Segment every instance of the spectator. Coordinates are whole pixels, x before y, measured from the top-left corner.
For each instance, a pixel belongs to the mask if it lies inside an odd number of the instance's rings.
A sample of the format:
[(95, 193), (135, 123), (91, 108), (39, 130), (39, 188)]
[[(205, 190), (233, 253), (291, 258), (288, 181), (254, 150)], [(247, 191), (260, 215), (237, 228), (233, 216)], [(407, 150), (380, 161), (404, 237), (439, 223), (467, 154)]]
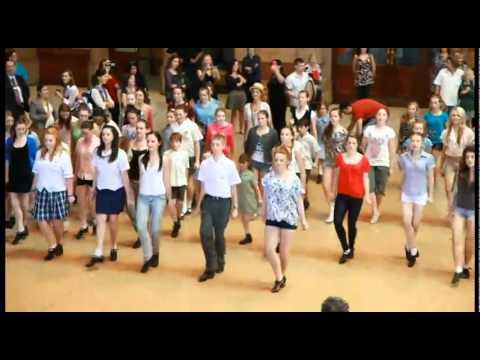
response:
[[(196, 72), (196, 83), (197, 89), (201, 87), (206, 87), (210, 86), (212, 90), (211, 96), (217, 100), (217, 95), (215, 89), (215, 84), (220, 78), (220, 74), (218, 68), (214, 65), (213, 60), (211, 55), (207, 53), (203, 56), (202, 61), (200, 66)], [(198, 91), (193, 93), (198, 96)]]
[(10, 48), (6, 48), (6, 59), (13, 61), (15, 65), (15, 75), (21, 76), (25, 81), (27, 85), (29, 81), (29, 76), (26, 68), (22, 63), (18, 62), (18, 58), (15, 49)]
[(322, 303), (322, 307), (321, 311), (324, 312), (350, 312), (348, 303), (343, 299), (339, 297), (329, 297)]
[(226, 107), (232, 111), (231, 120), (232, 124), (235, 130), (235, 123), (239, 122), (240, 129), (240, 133), (243, 134), (244, 126), (244, 118), (243, 113), (244, 107), (247, 101), (247, 96), (245, 90), (245, 85), (247, 81), (241, 74), (239, 61), (235, 59), (232, 64), (230, 68), (226, 79), (227, 87), (229, 92)]
[(268, 112), (268, 126), (271, 127), (272, 125), (272, 119), (270, 107), (268, 103), (264, 101), (265, 99), (265, 87), (260, 83), (254, 83), (250, 88), (250, 92), (252, 95), (252, 102), (247, 103), (244, 108), (244, 113), (246, 129), (247, 135), (251, 128), (258, 125), (258, 115), (261, 110), (264, 110)]
[[(242, 63), (242, 72), (246, 80), (246, 87), (249, 88), (255, 83), (261, 82), (261, 58), (257, 55), (254, 54), (254, 48), (247, 48), (247, 55), (243, 58)], [(247, 101), (251, 103), (252, 99), (251, 94), (247, 94)]]
[(298, 95), (300, 91), (305, 90), (307, 84), (310, 78), (308, 74), (305, 70), (305, 62), (302, 58), (298, 58), (294, 60), (295, 71), (286, 77), (286, 83), (287, 93), (290, 100), (289, 104), (292, 111), (298, 106)]
[(115, 122), (119, 124), (120, 105), (121, 95), (121, 88), (119, 83), (116, 77), (112, 73), (112, 68), (116, 66), (112, 61), (107, 59), (104, 59), (99, 62), (98, 70), (103, 69), (106, 71), (107, 82), (103, 85), (107, 90), (113, 101), (114, 105), (113, 109), (111, 109), (112, 117)]
[[(57, 111), (53, 106), (49, 100), (49, 90), (47, 86), (43, 83), (39, 82), (37, 86), (37, 97), (31, 101), (30, 106), (30, 117), (33, 123), (33, 127), (38, 131), (39, 130), (43, 132), (43, 130), (53, 125), (58, 116)], [(43, 137), (43, 134), (40, 134), (40, 137)]]
[(148, 93), (148, 89), (147, 84), (145, 77), (140, 71), (138, 61), (134, 60), (129, 62), (127, 69), (127, 75), (125, 76), (124, 85), (127, 81), (130, 75), (134, 75), (135, 77), (137, 87), (144, 90), (145, 93)]
[(172, 56), (169, 60), (166, 67), (164, 76), (165, 78), (165, 93), (167, 104), (173, 100), (173, 92), (176, 88), (180, 88), (185, 92), (187, 88), (187, 79), (185, 73), (181, 70), (180, 65), (181, 60), (179, 56)]
[(138, 88), (136, 84), (136, 79), (134, 75), (130, 75), (129, 77), (128, 75), (127, 83), (122, 86), (121, 95), (123, 108), (126, 108), (127, 104), (127, 98), (129, 94), (131, 94), (135, 95)]
[(10, 60), (6, 60), (6, 74), (7, 78), (5, 82), (5, 110), (11, 111), (14, 115), (21, 114), (25, 112), (29, 112), (29, 99), (30, 95), (29, 88), (23, 77), (15, 74), (15, 63)]
[(459, 106), (463, 108), (466, 112), (467, 116), (467, 123), (469, 123), (470, 127), (472, 126), (475, 113), (475, 75), (472, 69), (466, 69), (463, 76), (462, 83), (459, 90)]
[(96, 79), (95, 85), (91, 92), (91, 96), (94, 103), (94, 108), (99, 108), (104, 111), (108, 111), (109, 114), (112, 115), (112, 110), (114, 109), (115, 105), (113, 100), (105, 86), (108, 80), (108, 75), (105, 69), (101, 69), (96, 71), (95, 75)]
[(459, 89), (462, 83), (462, 78), (464, 74), (463, 70), (459, 69), (453, 59), (450, 56), (447, 60), (447, 68), (441, 69), (434, 81), (435, 89), (435, 94), (440, 96), (442, 100), (446, 105), (449, 113), (450, 113), (451, 109), (458, 104), (458, 97)]
[(357, 48), (357, 52), (354, 56), (352, 65), (354, 76), (354, 84), (357, 90), (357, 99), (365, 99), (369, 97), (371, 87), (374, 83), (376, 72), (376, 65), (375, 60), (372, 54), (369, 54), (369, 48)]
[[(177, 87), (173, 89), (173, 99), (168, 104), (168, 109), (171, 110), (175, 110), (176, 107), (181, 105), (185, 107), (187, 112), (187, 117), (192, 120), (195, 120), (195, 114), (193, 106), (192, 107), (191, 102), (187, 102), (185, 98), (186, 94), (185, 90), (181, 87)], [(163, 146), (165, 146), (165, 142), (164, 140)], [(166, 141), (169, 142), (168, 138)]]
[(73, 74), (71, 70), (65, 70), (61, 76), (61, 83), (63, 87), (63, 91), (58, 88), (55, 92), (57, 97), (61, 99), (62, 103), (67, 104), (72, 111), (76, 112), (81, 102), (80, 99), (80, 95), (78, 87), (76, 86)]
[(271, 109), (273, 126), (278, 134), (279, 134), (282, 128), (286, 126), (286, 110), (287, 106), (286, 85), (286, 77), (282, 62), (278, 59), (273, 59), (271, 65), (271, 70), (272, 74), (269, 82), (268, 83), (269, 105)]
[(136, 93), (136, 106), (141, 112), (141, 119), (143, 119), (147, 124), (147, 128), (153, 131), (154, 129), (154, 116), (153, 107), (147, 103), (147, 101), (149, 102), (147, 95), (141, 88), (139, 88)]

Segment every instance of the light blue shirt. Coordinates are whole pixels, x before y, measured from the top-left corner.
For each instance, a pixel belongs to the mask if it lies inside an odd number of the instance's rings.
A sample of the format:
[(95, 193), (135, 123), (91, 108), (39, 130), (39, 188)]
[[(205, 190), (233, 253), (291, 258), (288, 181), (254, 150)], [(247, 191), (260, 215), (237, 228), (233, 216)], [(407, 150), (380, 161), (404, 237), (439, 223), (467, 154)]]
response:
[[(433, 145), (431, 140), (428, 138), (424, 138), (422, 143), (422, 147), (421, 150), (427, 152), (431, 152), (432, 148)], [(402, 145), (402, 152), (405, 152), (410, 150), (411, 140), (411, 138), (407, 138)]]
[(403, 171), (405, 175), (404, 181), (402, 185), (402, 193), (410, 197), (426, 196), (428, 189), (428, 171), (435, 167), (435, 158), (430, 154), (423, 151), (420, 155), (419, 159), (412, 158), (411, 152), (406, 152), (400, 156), (399, 166)]
[(196, 116), (198, 120), (199, 121), (207, 127), (212, 123), (215, 121), (215, 112), (216, 110), (219, 106), (217, 101), (213, 99), (212, 99), (205, 105), (204, 105), (199, 102), (195, 103), (194, 109)]
[(16, 65), (16, 75), (23, 77), (26, 83), (28, 84), (29, 78), (28, 73), (24, 65), (20, 63), (17, 62)]

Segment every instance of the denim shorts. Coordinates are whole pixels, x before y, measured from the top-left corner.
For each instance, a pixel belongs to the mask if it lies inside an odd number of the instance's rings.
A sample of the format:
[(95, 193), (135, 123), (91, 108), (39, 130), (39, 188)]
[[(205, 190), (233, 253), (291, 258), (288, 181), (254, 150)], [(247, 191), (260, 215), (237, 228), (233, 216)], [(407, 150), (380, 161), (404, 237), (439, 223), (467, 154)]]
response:
[(468, 220), (474, 217), (475, 215), (475, 210), (460, 208), (461, 207), (456, 207), (455, 209), (455, 213), (459, 216), (464, 218), (464, 219)]

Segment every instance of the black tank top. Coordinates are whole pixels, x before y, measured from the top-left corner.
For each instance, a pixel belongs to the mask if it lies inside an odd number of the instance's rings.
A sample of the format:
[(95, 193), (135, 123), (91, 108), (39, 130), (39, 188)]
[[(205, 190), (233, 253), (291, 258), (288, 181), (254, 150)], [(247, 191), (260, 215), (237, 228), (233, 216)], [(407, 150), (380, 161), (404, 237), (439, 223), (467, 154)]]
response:
[(297, 125), (301, 120), (306, 119), (308, 123), (309, 125), (310, 123), (312, 110), (309, 107), (308, 109), (304, 114), (302, 117), (298, 118), (297, 117), (295, 108), (291, 108), (291, 111), (292, 117), (294, 120), (294, 124)]
[(33, 175), (32, 173), (28, 151), (28, 140), (22, 148), (17, 148), (12, 145), (10, 150), (11, 152), (11, 160), (9, 166), (10, 178), (12, 182), (20, 182), (29, 181)]
[(457, 185), (456, 202), (456, 206), (464, 209), (471, 210), (475, 210), (475, 182), (469, 184), (468, 174), (464, 176), (457, 175), (457, 179), (458, 183)]
[(147, 150), (133, 150), (132, 148), (131, 153), (132, 151), (132, 157), (130, 161), (130, 168), (128, 171), (129, 179), (132, 180), (138, 181), (139, 179), (140, 174), (139, 165), (139, 159), (141, 155), (145, 154), (149, 151)]

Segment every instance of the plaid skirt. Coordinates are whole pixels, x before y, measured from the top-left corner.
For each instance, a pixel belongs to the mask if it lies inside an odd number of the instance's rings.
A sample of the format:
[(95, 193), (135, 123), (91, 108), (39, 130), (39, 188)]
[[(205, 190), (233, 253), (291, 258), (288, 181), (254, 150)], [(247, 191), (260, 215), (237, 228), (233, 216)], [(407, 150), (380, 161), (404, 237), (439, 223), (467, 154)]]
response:
[(33, 211), (33, 216), (35, 220), (39, 221), (62, 220), (68, 216), (70, 212), (70, 207), (68, 202), (67, 193), (66, 191), (54, 192), (48, 192), (45, 188), (41, 191), (37, 191), (36, 195), (36, 199)]

